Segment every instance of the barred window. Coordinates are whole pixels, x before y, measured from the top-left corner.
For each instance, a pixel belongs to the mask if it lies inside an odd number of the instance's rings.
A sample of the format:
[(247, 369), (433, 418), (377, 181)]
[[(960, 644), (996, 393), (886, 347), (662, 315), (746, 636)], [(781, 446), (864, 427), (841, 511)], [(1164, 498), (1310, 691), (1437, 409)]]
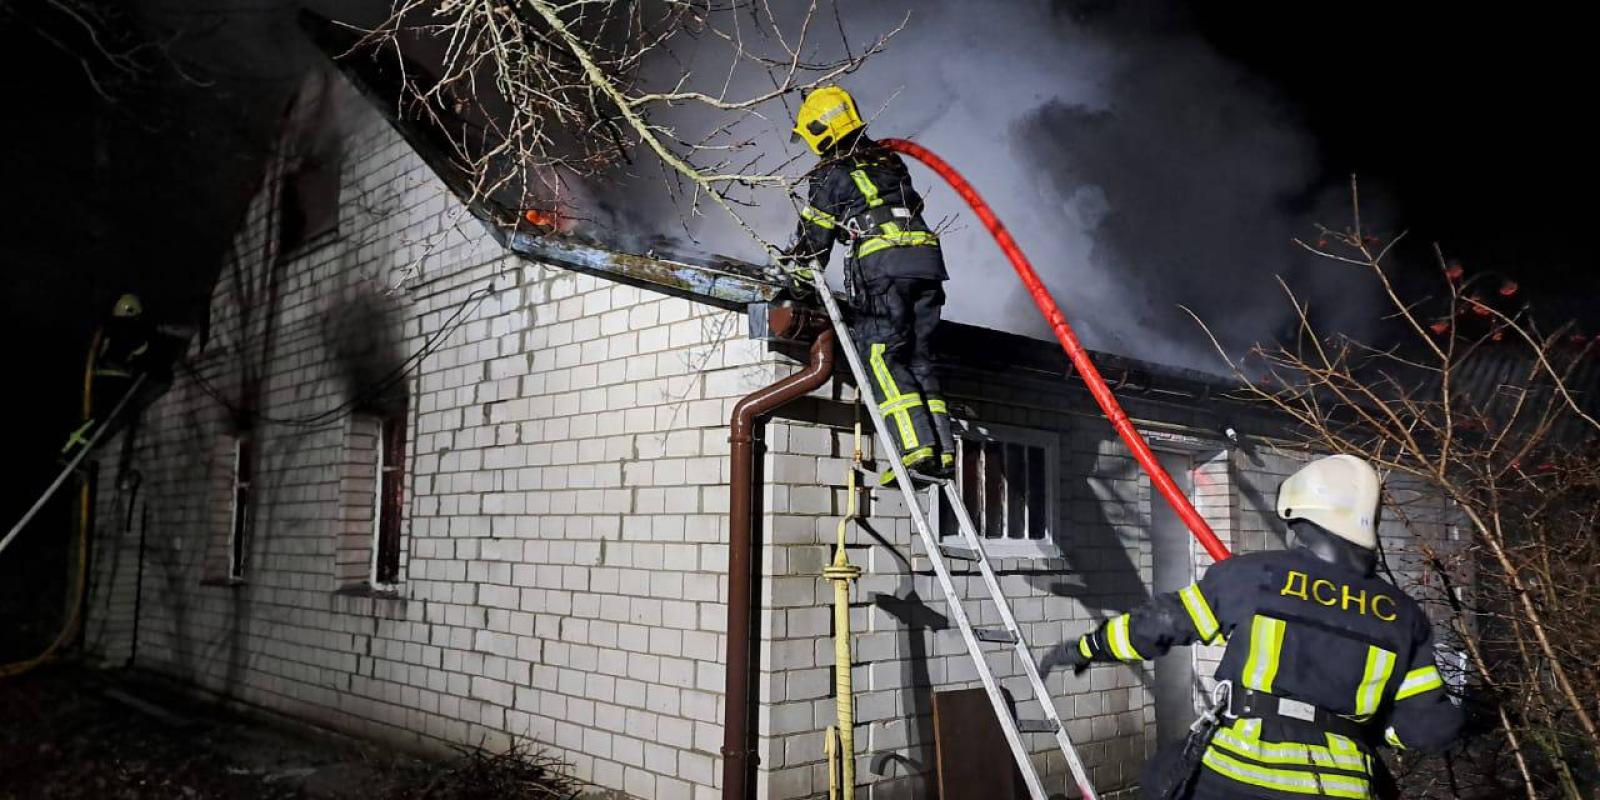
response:
[[(1059, 551), (1054, 537), (1056, 522), (1056, 479), (1060, 453), (1057, 436), (1049, 432), (989, 424), (958, 422), (957, 480), (964, 502), (979, 536), (985, 540), (985, 550), (992, 555), (1056, 555)], [(953, 513), (941, 514), (943, 533), (948, 536), (958, 535)]]

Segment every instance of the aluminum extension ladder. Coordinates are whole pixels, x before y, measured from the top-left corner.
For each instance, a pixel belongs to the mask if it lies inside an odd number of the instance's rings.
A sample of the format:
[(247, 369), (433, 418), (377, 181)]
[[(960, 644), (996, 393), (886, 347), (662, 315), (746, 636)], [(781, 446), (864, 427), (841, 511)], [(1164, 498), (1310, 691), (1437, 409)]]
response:
[[(1046, 800), (1048, 795), (1022, 738), (1022, 733), (1052, 733), (1085, 800), (1098, 800), (1082, 762), (1051, 700), (1034, 658), (1020, 630), (955, 483), (946, 479), (933, 484), (927, 494), (928, 510), (924, 510), (904, 465), (893, 454), (900, 452), (890, 434), (844, 319), (820, 269), (814, 269), (814, 287), (828, 314), (874, 426), (880, 446), (897, 479), (911, 517), (938, 580), (951, 617), (955, 620), (1032, 799)], [(984, 643), (1008, 645), (1018, 658), (1044, 716), (1040, 720), (1015, 720), (985, 657)], [(955, 589), (946, 559), (975, 563), (1003, 625), (997, 628), (974, 628)], [(930, 512), (937, 514), (938, 493), (941, 489), (955, 515), (964, 545), (958, 546), (941, 544), (929, 521)]]

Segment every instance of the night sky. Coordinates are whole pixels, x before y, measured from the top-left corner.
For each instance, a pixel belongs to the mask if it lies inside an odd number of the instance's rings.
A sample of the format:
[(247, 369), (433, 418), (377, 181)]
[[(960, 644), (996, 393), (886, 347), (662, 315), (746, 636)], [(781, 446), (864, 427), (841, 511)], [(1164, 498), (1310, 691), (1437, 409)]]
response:
[[(4, 265), (4, 332), (16, 359), (8, 481), (1, 506), (7, 527), (55, 472), (54, 452), (75, 418), (85, 348), (93, 326), (121, 291), (139, 291), (156, 319), (197, 323), (228, 236), (254, 186), (266, 140), (294, 78), (312, 56), (295, 31), (291, 6), (272, 1), (127, 3), (116, 20), (142, 42), (178, 35), (167, 58), (151, 57), (147, 75), (108, 82), (109, 102), (86, 81), (78, 56), (82, 34), (40, 0), (0, 0), (0, 53), (8, 90), (0, 168), (5, 184), (0, 259)], [(1354, 173), (1392, 198), (1416, 245), (1407, 279), (1421, 287), (1431, 277), (1424, 247), (1435, 239), (1470, 269), (1493, 269), (1518, 279), (1547, 320), (1580, 318), (1592, 333), (1600, 324), (1589, 237), (1596, 172), (1594, 141), (1589, 35), (1578, 20), (1495, 5), (1437, 4), (1437, 9), (1377, 2), (1303, 3), (1237, 1), (1193, 5), (1186, 20), (1223, 54), (1273, 86), (1316, 137), (1330, 182)], [(28, 544), (0, 555), (0, 586), (13, 585), (18, 568), (59, 573), (53, 543), (66, 534), (58, 515), (23, 537)], [(1061, 11), (1091, 19), (1116, 5), (1108, 0), (1063, 2)], [(0, 609), (20, 601), (0, 589)], [(109, 68), (91, 56), (91, 66), (104, 76)], [(0, 640), (12, 623), (0, 617)]]

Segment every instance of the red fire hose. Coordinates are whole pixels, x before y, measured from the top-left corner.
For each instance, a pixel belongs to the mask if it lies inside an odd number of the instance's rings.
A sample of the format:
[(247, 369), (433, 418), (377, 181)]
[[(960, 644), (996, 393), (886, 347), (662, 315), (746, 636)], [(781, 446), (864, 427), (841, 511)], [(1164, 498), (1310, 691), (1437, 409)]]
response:
[(1012, 265), (1102, 410), (1158, 490), (1214, 560), (1223, 560), (1232, 555), (1163, 468), (1102, 377), (1051, 295), (1007, 229), (973, 187), (948, 163), (924, 147), (905, 139), (880, 139), (882, 146), (918, 159), (939, 174), (969, 205), (994, 238)]

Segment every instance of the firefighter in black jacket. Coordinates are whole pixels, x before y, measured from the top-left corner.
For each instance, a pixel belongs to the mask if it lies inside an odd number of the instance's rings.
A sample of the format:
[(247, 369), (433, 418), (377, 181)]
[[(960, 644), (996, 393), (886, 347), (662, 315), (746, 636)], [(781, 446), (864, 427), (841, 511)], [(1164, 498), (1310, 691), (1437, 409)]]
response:
[(124, 294), (114, 304), (111, 316), (95, 334), (91, 348), (89, 381), (86, 386), (82, 423), (69, 437), (62, 449), (62, 458), (70, 458), (77, 447), (86, 445), (97, 425), (110, 422), (102, 438), (112, 435), (121, 422), (108, 417), (136, 382), (149, 368), (152, 360), (151, 348), (155, 332), (144, 316), (142, 303), (136, 295)]
[(1396, 748), (1441, 749), (1455, 738), (1463, 721), (1459, 708), (1448, 695), (1435, 662), (1432, 626), (1418, 602), (1374, 574), (1380, 480), (1370, 465), (1355, 456), (1339, 455), (1312, 462), (1281, 484), (1276, 508), (1291, 530), (1291, 549), (1241, 555), (1212, 565), (1202, 580), (1112, 620), (1047, 654), (1041, 669), (1065, 664), (1080, 673), (1091, 661), (1137, 662), (1161, 656), (1174, 646), (1202, 642), (1227, 648), (1214, 677), (1231, 685), (1231, 696), (1209, 741), (1189, 741), (1186, 758), (1176, 750), (1162, 754), (1146, 769), (1145, 797), (1214, 800), (1241, 798), (1284, 800), (1314, 796), (1365, 798), (1378, 797), (1372, 744), (1380, 738)]
[[(924, 222), (920, 198), (900, 157), (869, 139), (853, 98), (842, 88), (831, 86), (814, 90), (801, 104), (793, 133), (823, 159), (808, 175), (809, 204), (801, 210), (797, 235), (784, 256), (802, 290), (810, 284), (811, 274), (805, 265), (814, 260), (825, 269), (834, 242), (848, 246), (845, 277), (853, 308), (850, 332), (873, 379), (881, 410), (900, 446), (899, 456), (914, 478), (944, 478), (953, 473), (955, 446), (947, 409), (938, 385), (931, 342), (945, 298), (942, 282), (948, 279), (937, 235)], [(885, 469), (882, 482), (893, 482), (894, 472)]]

